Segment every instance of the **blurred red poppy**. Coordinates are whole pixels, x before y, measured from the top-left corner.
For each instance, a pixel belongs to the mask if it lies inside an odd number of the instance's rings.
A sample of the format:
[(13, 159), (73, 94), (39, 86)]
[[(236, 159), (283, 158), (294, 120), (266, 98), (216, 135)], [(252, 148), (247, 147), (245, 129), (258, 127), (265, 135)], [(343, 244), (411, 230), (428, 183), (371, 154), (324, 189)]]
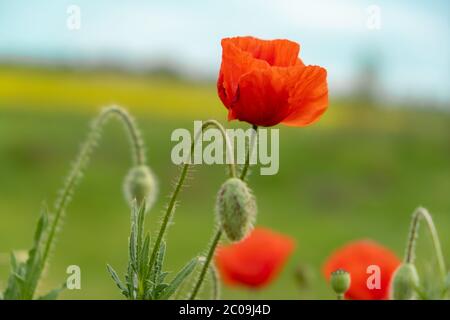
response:
[(294, 249), (294, 240), (287, 236), (277, 233), (265, 228), (255, 228), (249, 236), (240, 242), (233, 244), (219, 247), (215, 258), (217, 266), (222, 278), (226, 284), (233, 286), (243, 286), (253, 288), (259, 288), (269, 284), (281, 270), (284, 264)]
[[(394, 272), (401, 262), (393, 252), (371, 240), (361, 240), (349, 243), (336, 251), (328, 258), (323, 267), (323, 273), (328, 281), (330, 278), (330, 274), (338, 269), (343, 269), (351, 274), (351, 285), (345, 296), (349, 299), (362, 300), (379, 300), (388, 298), (390, 281)], [(370, 288), (367, 282), (374, 283), (368, 278), (375, 274), (369, 266), (379, 267), (380, 274), (379, 288)]]
[(300, 47), (297, 43), (287, 40), (262, 40), (252, 37), (236, 37), (222, 39), (222, 61), (217, 84), (219, 97), (228, 110), (228, 120), (238, 119), (259, 126), (271, 126), (281, 123), (291, 126), (305, 126), (319, 119), (328, 107), (328, 91), (326, 79), (327, 73), (324, 68), (317, 66), (306, 66), (298, 57)]

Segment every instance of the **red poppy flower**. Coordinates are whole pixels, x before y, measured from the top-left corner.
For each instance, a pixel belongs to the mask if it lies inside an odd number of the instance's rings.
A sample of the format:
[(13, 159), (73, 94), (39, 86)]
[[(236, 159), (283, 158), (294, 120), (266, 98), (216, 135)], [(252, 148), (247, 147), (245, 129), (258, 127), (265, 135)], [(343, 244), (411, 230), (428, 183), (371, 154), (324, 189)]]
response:
[(317, 120), (325, 111), (328, 105), (328, 92), (326, 78), (326, 70), (318, 66), (306, 66), (298, 57), (300, 47), (297, 43), (287, 40), (262, 40), (252, 37), (237, 37), (222, 39), (222, 62), (217, 84), (219, 97), (228, 110), (228, 120), (236, 119), (260, 126), (271, 126), (281, 123), (291, 126), (305, 126)]
[[(390, 281), (394, 272), (401, 262), (393, 252), (373, 241), (366, 240), (352, 242), (337, 250), (329, 257), (323, 268), (324, 275), (329, 281), (331, 272), (339, 269), (343, 269), (351, 274), (351, 285), (345, 296), (349, 299), (364, 300), (379, 300), (388, 298)], [(379, 288), (369, 288), (367, 283), (369, 278), (374, 274), (368, 267), (372, 265), (378, 266), (380, 271), (380, 284)]]
[(276, 276), (281, 271), (282, 267), (294, 249), (294, 240), (287, 236), (279, 234), (265, 228), (255, 228), (249, 236), (240, 242), (233, 244), (219, 247), (215, 258), (217, 266), (222, 278), (226, 284), (234, 286), (238, 285), (254, 288), (260, 288), (270, 283)]

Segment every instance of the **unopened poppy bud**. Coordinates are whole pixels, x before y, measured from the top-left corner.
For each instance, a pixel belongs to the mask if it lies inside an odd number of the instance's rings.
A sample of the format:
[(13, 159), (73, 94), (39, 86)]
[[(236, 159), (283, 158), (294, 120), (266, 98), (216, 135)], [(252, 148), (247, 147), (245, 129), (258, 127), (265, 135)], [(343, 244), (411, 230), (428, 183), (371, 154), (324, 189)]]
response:
[(395, 300), (410, 300), (415, 298), (416, 294), (416, 290), (419, 285), (419, 277), (417, 271), (415, 267), (412, 263), (405, 263), (400, 265), (394, 273), (392, 282), (391, 287), (391, 298)]
[(141, 165), (132, 168), (128, 173), (125, 179), (124, 184), (124, 190), (126, 201), (131, 204), (134, 199), (140, 207), (145, 200), (146, 211), (151, 208), (155, 201), (158, 190), (156, 180), (153, 173), (149, 167), (145, 165)]
[(245, 182), (237, 178), (229, 178), (221, 187), (217, 197), (216, 206), (216, 210), (220, 224), (224, 232), (230, 241), (239, 241), (245, 238), (252, 228), (257, 213), (255, 198)]
[(333, 290), (336, 294), (337, 294), (338, 298), (343, 298), (343, 296), (348, 290), (350, 288), (351, 280), (350, 274), (346, 271), (342, 269), (339, 269), (331, 273), (330, 283)]

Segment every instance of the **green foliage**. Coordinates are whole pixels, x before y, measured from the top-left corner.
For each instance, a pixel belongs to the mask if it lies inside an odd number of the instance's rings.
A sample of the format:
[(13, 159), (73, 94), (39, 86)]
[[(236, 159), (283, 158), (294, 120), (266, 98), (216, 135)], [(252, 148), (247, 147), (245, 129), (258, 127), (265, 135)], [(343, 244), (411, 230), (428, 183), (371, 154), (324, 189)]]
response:
[(131, 230), (129, 240), (129, 259), (124, 281), (121, 281), (116, 271), (108, 264), (107, 269), (116, 285), (120, 291), (127, 299), (134, 300), (164, 300), (168, 299), (179, 289), (181, 285), (193, 271), (199, 259), (194, 258), (181, 269), (169, 283), (165, 281), (169, 272), (163, 271), (164, 260), (166, 249), (166, 245), (163, 240), (158, 248), (153, 248), (153, 250), (157, 250), (154, 264), (150, 266), (150, 233), (144, 235), (145, 213), (145, 203), (139, 207), (134, 200), (131, 215)]
[[(5, 291), (0, 297), (1, 298), (7, 300), (17, 300), (21, 299), (26, 300), (30, 300), (34, 298), (35, 292), (40, 278), (44, 268), (45, 268), (45, 262), (43, 258), (43, 253), (45, 249), (49, 230), (48, 215), (47, 208), (44, 207), (42, 211), (36, 227), (32, 247), (28, 252), (28, 259), (24, 262), (17, 261), (15, 255), (11, 253), (10, 263), (11, 265), (11, 273)], [(59, 293), (65, 287), (63, 286), (60, 288), (53, 290), (39, 299), (51, 300), (56, 299)]]
[[(280, 143), (282, 167), (278, 175), (272, 177), (253, 175), (252, 180), (260, 206), (264, 211), (257, 222), (292, 235), (301, 246), (287, 264), (285, 269), (273, 284), (264, 290), (264, 297), (271, 299), (332, 299), (333, 295), (319, 271), (327, 255), (339, 245), (357, 238), (368, 237), (385, 244), (400, 256), (403, 252), (406, 229), (405, 213), (417, 203), (430, 206), (436, 219), (444, 253), (449, 252), (450, 244), (450, 207), (448, 192), (450, 188), (450, 117), (446, 113), (386, 106), (375, 108), (333, 102), (325, 117), (316, 125), (298, 129), (283, 128)], [(43, 112), (48, 105), (17, 104), (0, 107), (0, 158), (2, 182), (0, 186), (0, 251), (25, 248), (31, 239), (37, 214), (35, 204), (52, 195), (50, 191), (59, 183), (73, 157), (73, 151), (85, 129), (86, 123), (99, 105), (112, 99), (105, 94), (106, 99), (88, 104), (82, 112), (78, 104), (55, 104), (53, 111)], [(68, 255), (90, 273), (83, 281), (85, 290), (64, 290), (60, 298), (75, 299), (117, 298), (119, 292), (104, 273), (105, 258), (118, 262), (123, 251), (116, 249), (121, 240), (129, 237), (129, 231), (124, 229), (124, 201), (119, 186), (129, 163), (129, 154), (125, 152), (129, 142), (123, 135), (121, 124), (112, 121), (105, 128), (105, 134), (79, 191), (75, 196), (76, 215), (70, 217), (56, 252)], [(176, 175), (175, 169), (167, 163), (172, 145), (167, 139), (175, 128), (192, 126), (192, 120), (225, 115), (225, 110), (220, 105), (204, 108), (218, 99), (213, 89), (186, 85), (181, 96), (178, 88), (168, 82), (161, 93), (149, 84), (142, 85), (144, 92), (152, 91), (152, 105), (148, 99), (139, 104), (129, 103), (143, 127), (152, 166), (162, 176), (171, 177)], [(169, 259), (164, 263), (166, 269), (175, 271), (201, 249), (203, 241), (210, 236), (211, 218), (211, 204), (215, 191), (223, 181), (223, 172), (207, 165), (195, 173), (199, 183), (183, 190), (180, 199), (184, 211), (170, 227)], [(301, 263), (307, 264), (312, 273), (309, 289), (299, 290), (290, 273)], [(67, 259), (51, 259), (51, 269), (46, 275), (46, 281), (59, 285), (62, 279), (57, 275), (67, 268)], [(420, 267), (431, 262), (433, 254), (427, 241), (419, 243), (417, 250), (419, 271), (422, 279), (426, 280)], [(244, 299), (261, 297), (233, 287), (223, 287), (223, 299)], [(9, 266), (1, 264), (0, 268), (1, 290), (5, 289)], [(172, 187), (171, 183), (160, 183), (161, 194), (170, 194)], [(164, 210), (165, 201), (158, 201), (152, 210), (156, 213)], [(157, 227), (157, 219), (146, 219), (151, 230)], [(231, 122), (229, 126), (247, 128), (243, 123)], [(125, 268), (114, 265), (121, 276)], [(317, 238), (317, 231), (330, 236)], [(151, 250), (157, 234), (152, 233)], [(96, 230), (103, 230), (100, 242)], [(204, 97), (211, 94), (212, 100), (205, 102)], [(273, 192), (281, 187), (286, 192)], [(178, 108), (176, 114), (168, 106)], [(186, 230), (195, 230), (186, 237)], [(317, 242), (317, 246), (302, 245)], [(186, 291), (191, 286), (185, 281)]]
[(445, 300), (449, 298), (450, 286), (450, 272), (447, 276), (444, 282), (439, 277), (434, 264), (427, 261), (422, 267), (422, 276), (423, 280), (419, 283), (421, 284), (416, 288), (417, 299), (422, 300)]

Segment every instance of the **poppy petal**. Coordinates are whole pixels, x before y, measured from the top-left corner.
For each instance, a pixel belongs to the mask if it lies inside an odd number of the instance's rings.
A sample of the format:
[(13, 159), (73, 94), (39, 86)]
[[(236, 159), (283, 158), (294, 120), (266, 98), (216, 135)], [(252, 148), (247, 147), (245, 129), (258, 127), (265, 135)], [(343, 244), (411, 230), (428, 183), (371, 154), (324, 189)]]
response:
[(220, 246), (217, 251), (216, 262), (222, 278), (226, 284), (235, 286), (237, 285), (255, 288), (260, 288), (270, 283), (276, 276), (279, 272), (294, 248), (294, 241), (289, 237), (274, 232), (265, 228), (256, 228), (248, 237), (241, 242), (226, 246)]
[(262, 60), (254, 59), (251, 54), (240, 49), (232, 42), (227, 39), (222, 39), (222, 62), (217, 85), (220, 99), (228, 109), (232, 103), (236, 98), (236, 93), (239, 81), (242, 75), (256, 69), (262, 69), (269, 68), (268, 63)]
[(219, 97), (228, 110), (228, 120), (236, 119), (260, 126), (272, 126), (281, 123), (291, 126), (305, 126), (319, 119), (326, 109), (328, 104), (328, 92), (326, 80), (326, 70), (316, 66), (305, 66), (298, 56), (300, 49), (299, 44), (285, 39), (269, 40), (262, 40), (252, 37), (237, 37), (222, 39), (222, 62), (217, 83)]
[(235, 37), (222, 40), (235, 46), (243, 51), (251, 54), (253, 58), (266, 61), (270, 66), (287, 67), (302, 64), (298, 57), (300, 50), (300, 46), (298, 43), (285, 39), (267, 40), (263, 40), (248, 36), (246, 37)]
[(242, 121), (246, 121), (255, 125), (262, 126), (273, 126), (285, 119), (289, 112), (289, 103), (288, 105), (289, 92), (285, 85), (285, 81), (283, 74), (274, 69), (267, 69), (263, 70), (255, 70), (242, 76), (239, 82), (238, 91), (238, 98), (229, 110), (232, 114), (231, 118), (236, 118)]
[(289, 99), (291, 111), (290, 115), (282, 121), (283, 124), (291, 126), (304, 126), (310, 124), (319, 119), (321, 115), (325, 112), (328, 106), (328, 91), (326, 78), (328, 74), (324, 68), (316, 66), (305, 66), (307, 67), (297, 70), (301, 70), (296, 77), (296, 85), (292, 88)]
[[(338, 249), (331, 255), (323, 266), (323, 271), (325, 276), (329, 281), (331, 272), (335, 271), (338, 269), (343, 269), (350, 273), (351, 279), (350, 289), (346, 292), (345, 296), (350, 299), (363, 300), (376, 300), (388, 298), (390, 281), (393, 274), (401, 262), (393, 252), (371, 240), (362, 240), (352, 242)], [(368, 280), (371, 275), (368, 268), (370, 266), (375, 266), (379, 267), (380, 285), (378, 288), (368, 286)]]

